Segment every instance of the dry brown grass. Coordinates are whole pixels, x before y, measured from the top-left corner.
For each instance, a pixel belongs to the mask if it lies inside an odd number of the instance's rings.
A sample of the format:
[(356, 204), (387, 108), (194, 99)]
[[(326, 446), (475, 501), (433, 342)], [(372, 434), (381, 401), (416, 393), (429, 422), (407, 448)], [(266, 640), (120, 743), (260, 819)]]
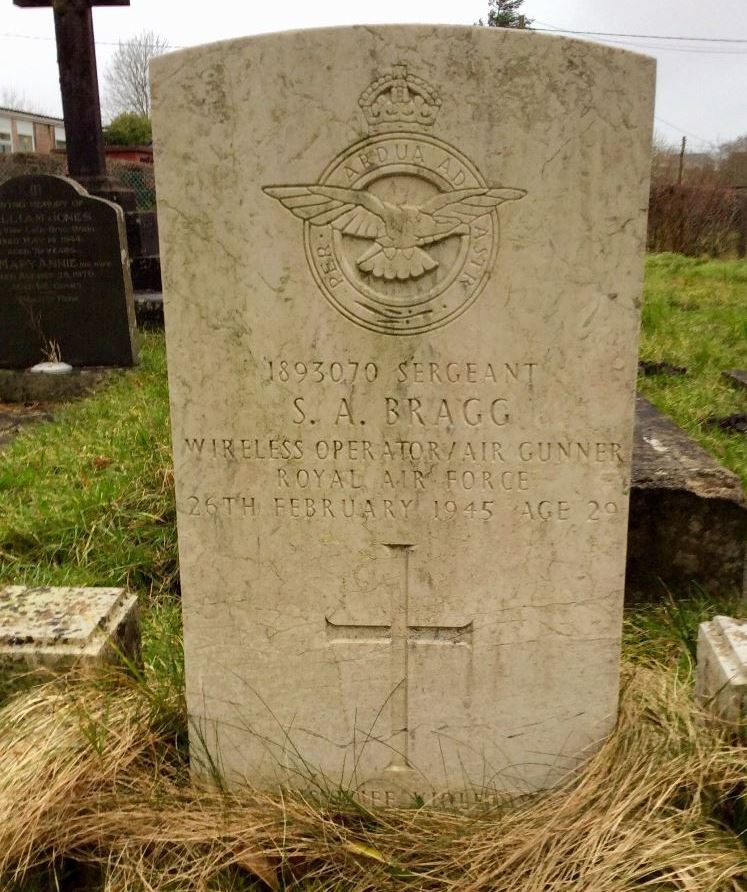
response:
[(747, 755), (725, 732), (699, 720), (688, 691), (664, 668), (629, 668), (618, 729), (568, 788), (520, 801), (500, 811), (467, 814), (408, 809), (369, 811), (350, 804), (321, 806), (295, 794), (269, 795), (249, 791), (233, 796), (192, 786), (173, 746), (173, 726), (163, 721), (156, 702), (141, 685), (121, 679), (115, 687), (83, 680), (52, 683), (19, 695), (0, 711), (0, 888), (16, 889), (44, 868), (47, 879), (31, 888), (54, 888), (48, 865), (74, 862), (100, 866), (106, 892), (133, 890), (283, 889), (366, 890), (413, 889), (470, 892), (624, 892), (644, 889), (656, 892), (739, 892), (747, 888), (745, 851), (734, 833), (718, 822), (747, 776)]

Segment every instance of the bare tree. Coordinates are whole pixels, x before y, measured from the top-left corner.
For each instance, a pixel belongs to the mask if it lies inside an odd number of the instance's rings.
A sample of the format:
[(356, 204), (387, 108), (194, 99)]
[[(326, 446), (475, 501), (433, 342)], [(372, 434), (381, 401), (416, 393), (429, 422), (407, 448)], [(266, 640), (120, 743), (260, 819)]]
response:
[(25, 90), (12, 83), (0, 87), (0, 106), (9, 109), (28, 112), (34, 114), (48, 114), (40, 103), (31, 100)]
[(719, 163), (718, 167), (719, 179), (723, 185), (742, 188), (747, 187), (747, 134), (719, 146)]
[(677, 182), (678, 148), (668, 140), (666, 136), (658, 131), (654, 134), (652, 148), (652, 162), (651, 179), (652, 185), (669, 185)]
[(105, 72), (105, 103), (109, 118), (127, 111), (145, 116), (150, 116), (150, 93), (148, 75), (149, 64), (151, 59), (164, 53), (168, 48), (168, 40), (152, 31), (144, 31), (130, 39), (120, 43), (111, 63)]

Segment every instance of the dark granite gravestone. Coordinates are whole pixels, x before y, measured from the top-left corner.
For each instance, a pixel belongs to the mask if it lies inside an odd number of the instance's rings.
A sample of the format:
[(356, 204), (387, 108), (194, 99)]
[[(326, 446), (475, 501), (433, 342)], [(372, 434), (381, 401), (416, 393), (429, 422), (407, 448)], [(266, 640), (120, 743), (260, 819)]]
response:
[(73, 180), (45, 175), (15, 177), (0, 185), (0, 368), (26, 368), (46, 359), (56, 358), (75, 366), (129, 366), (137, 363), (136, 328), (123, 213), (116, 204), (91, 196)]

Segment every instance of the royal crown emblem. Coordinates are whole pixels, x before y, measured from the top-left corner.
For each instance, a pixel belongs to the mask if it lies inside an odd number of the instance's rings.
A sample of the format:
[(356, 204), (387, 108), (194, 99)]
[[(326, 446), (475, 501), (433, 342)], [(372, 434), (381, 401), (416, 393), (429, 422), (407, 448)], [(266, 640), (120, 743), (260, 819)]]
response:
[(447, 324), (464, 312), (481, 293), (493, 269), (498, 245), (497, 207), (504, 202), (520, 199), (527, 193), (522, 189), (487, 185), (475, 166), (452, 146), (430, 135), (443, 100), (426, 81), (409, 73), (405, 65), (397, 65), (376, 80), (360, 95), (359, 104), (372, 135), (350, 147), (331, 162), (315, 184), (266, 186), (263, 191), (304, 221), (304, 239), (307, 258), (319, 288), (332, 305), (351, 321), (371, 330), (394, 335), (418, 334)]
[(393, 67), (392, 71), (374, 81), (362, 94), (358, 103), (364, 114), (372, 132), (388, 127), (413, 126), (427, 128), (432, 127), (441, 105), (441, 101), (435, 91), (422, 79), (409, 74), (405, 65), (398, 65)]

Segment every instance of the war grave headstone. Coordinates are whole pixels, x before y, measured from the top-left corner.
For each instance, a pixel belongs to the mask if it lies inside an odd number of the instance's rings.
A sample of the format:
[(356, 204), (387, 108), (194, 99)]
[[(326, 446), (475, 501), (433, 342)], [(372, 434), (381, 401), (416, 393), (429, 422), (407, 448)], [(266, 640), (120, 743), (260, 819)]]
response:
[(53, 357), (75, 366), (130, 366), (137, 362), (136, 327), (122, 211), (117, 204), (89, 195), (77, 182), (57, 176), (32, 175), (13, 178), (0, 184), (0, 322), (0, 368), (26, 368)]
[(153, 115), (176, 486), (188, 697), (194, 767), (219, 766), (229, 780), (268, 787), (342, 786), (368, 804), (419, 801), (460, 806), (497, 793), (546, 787), (565, 775), (612, 729), (616, 714), (633, 411), (654, 84), (654, 60), (588, 43), (496, 29), (389, 25), (297, 32), (230, 41), (161, 57), (152, 63)]

